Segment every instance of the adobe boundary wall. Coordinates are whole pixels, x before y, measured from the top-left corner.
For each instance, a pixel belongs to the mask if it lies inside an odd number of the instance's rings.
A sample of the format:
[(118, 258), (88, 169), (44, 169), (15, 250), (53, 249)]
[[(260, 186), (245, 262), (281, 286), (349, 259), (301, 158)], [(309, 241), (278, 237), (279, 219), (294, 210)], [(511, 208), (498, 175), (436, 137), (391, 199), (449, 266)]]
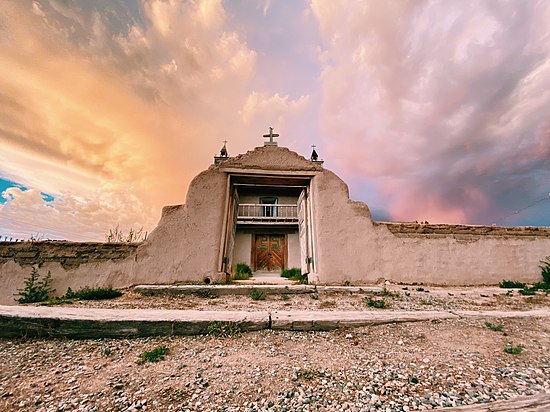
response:
[(387, 280), (398, 283), (421, 283), (435, 285), (495, 285), (505, 279), (527, 282), (541, 281), (539, 264), (550, 252), (550, 227), (501, 227), (487, 226), (373, 222), (367, 204), (350, 200), (347, 185), (332, 172), (325, 170), (313, 179), (312, 186), (317, 264), (318, 271), (310, 277), (317, 283), (338, 284), (348, 281), (355, 284), (374, 283)]
[(550, 254), (550, 228), (533, 227), (513, 228), (482, 226), (373, 222), (367, 204), (349, 199), (348, 186), (335, 174), (284, 148), (263, 147), (211, 167), (194, 178), (189, 187), (185, 204), (165, 207), (158, 225), (146, 241), (139, 244), (123, 244), (51, 242), (20, 243), (0, 242), (0, 304), (15, 304), (14, 295), (22, 287), (34, 264), (43, 277), (50, 270), (58, 296), (64, 294), (67, 288), (103, 286), (124, 287), (140, 284), (225, 283), (225, 274), (220, 271), (220, 260), (226, 221), (229, 181), (227, 172), (233, 168), (256, 168), (281, 175), (290, 175), (297, 170), (307, 170), (312, 177), (310, 187), (315, 267), (317, 272), (309, 274), (310, 284), (342, 284), (347, 281), (357, 284), (372, 284), (387, 280), (397, 283), (419, 283), (435, 285), (494, 285), (505, 279), (530, 282), (540, 281), (539, 262)]

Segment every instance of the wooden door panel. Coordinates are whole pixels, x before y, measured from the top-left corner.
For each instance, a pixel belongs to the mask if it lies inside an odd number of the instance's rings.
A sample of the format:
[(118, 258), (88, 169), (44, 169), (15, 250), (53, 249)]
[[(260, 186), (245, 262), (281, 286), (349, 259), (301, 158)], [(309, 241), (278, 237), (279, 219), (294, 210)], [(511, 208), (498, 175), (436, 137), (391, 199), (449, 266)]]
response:
[(255, 242), (255, 270), (275, 271), (284, 268), (285, 235), (256, 235)]
[(281, 270), (284, 265), (284, 235), (270, 235), (270, 270), (274, 271), (275, 270)]
[(270, 263), (269, 252), (269, 235), (256, 235), (256, 243), (255, 247), (256, 255), (256, 270), (269, 270)]

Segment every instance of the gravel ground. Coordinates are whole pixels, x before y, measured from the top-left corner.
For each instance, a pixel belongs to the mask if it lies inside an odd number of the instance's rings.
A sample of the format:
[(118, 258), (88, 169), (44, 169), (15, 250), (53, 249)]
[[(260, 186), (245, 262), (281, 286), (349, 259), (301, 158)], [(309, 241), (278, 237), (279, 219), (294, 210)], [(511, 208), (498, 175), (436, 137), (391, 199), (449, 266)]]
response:
[[(495, 325), (503, 325), (503, 331), (493, 331), (486, 326), (484, 320), (459, 319), (453, 320), (384, 325), (329, 332), (295, 332), (267, 330), (221, 338), (212, 336), (154, 338), (122, 340), (0, 340), (0, 411), (261, 411), (407, 411), (475, 404), (550, 391), (550, 326), (547, 319), (489, 319)], [(225, 296), (211, 299), (194, 296), (166, 297), (143, 297), (129, 290), (120, 298), (108, 301), (73, 302), (72, 306), (89, 307), (197, 309), (209, 310), (376, 310), (364, 304), (367, 298), (384, 299), (391, 305), (387, 310), (530, 310), (550, 307), (550, 298), (542, 293), (529, 297), (497, 288), (433, 288), (390, 285), (389, 289), (400, 296), (378, 296), (371, 293), (320, 293), (313, 295), (268, 296), (265, 301), (255, 301), (246, 296)], [(170, 349), (164, 360), (139, 364), (139, 354), (163, 346)], [(503, 348), (523, 346), (520, 354), (508, 354)]]
[[(386, 325), (348, 330), (305, 333), (267, 330), (222, 338), (210, 336), (121, 340), (38, 340), (26, 341), (0, 340), (0, 411), (13, 411), (228, 411), (297, 411), (370, 410), (397, 411), (422, 410), (466, 404), (484, 403), (520, 395), (550, 391), (550, 324), (542, 319), (491, 321), (504, 325), (504, 331), (496, 332), (488, 329), (483, 321), (461, 320)], [(156, 363), (138, 364), (139, 354), (160, 346), (170, 348), (166, 358)], [(508, 342), (525, 346), (520, 354), (513, 355), (503, 352)]]
[(300, 310), (320, 310), (339, 311), (378, 310), (366, 305), (366, 299), (384, 299), (388, 306), (385, 310), (407, 310), (411, 311), (444, 310), (530, 310), (550, 307), (550, 295), (539, 291), (535, 296), (524, 296), (519, 294), (518, 290), (510, 290), (493, 287), (478, 288), (409, 286), (389, 285), (386, 289), (399, 296), (382, 296), (369, 292), (321, 292), (314, 294), (269, 295), (265, 300), (254, 300), (248, 296), (223, 296), (216, 298), (202, 298), (194, 295), (166, 296), (144, 296), (127, 289), (124, 295), (117, 299), (102, 301), (79, 301), (61, 306), (105, 308), (155, 308), (174, 309), (251, 311)]

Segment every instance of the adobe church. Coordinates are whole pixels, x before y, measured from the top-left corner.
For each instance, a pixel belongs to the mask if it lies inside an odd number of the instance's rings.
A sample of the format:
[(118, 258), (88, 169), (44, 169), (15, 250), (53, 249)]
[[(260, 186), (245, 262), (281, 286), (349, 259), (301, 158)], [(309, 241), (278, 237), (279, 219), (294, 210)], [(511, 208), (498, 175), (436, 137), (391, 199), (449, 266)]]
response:
[(138, 252), (136, 272), (141, 279), (148, 273), (155, 273), (172, 282), (185, 281), (223, 282), (233, 263), (247, 263), (255, 271), (279, 271), (283, 268), (299, 267), (311, 283), (373, 283), (383, 279), (398, 282), (436, 284), (496, 284), (506, 278), (526, 281), (538, 279), (538, 262), (550, 253), (550, 228), (511, 228), (480, 226), (374, 222), (366, 204), (350, 200), (347, 185), (333, 173), (323, 167), (314, 150), (309, 160), (279, 145), (271, 128), (263, 146), (234, 157), (229, 157), (225, 145), (211, 167), (197, 176), (190, 185), (185, 205), (165, 207), (158, 226)]
[[(539, 261), (550, 255), (550, 228), (530, 227), (505, 227), (374, 222), (367, 205), (350, 199), (347, 185), (318, 159), (315, 149), (309, 159), (278, 145), (276, 136), (271, 128), (262, 147), (234, 157), (229, 157), (225, 145), (210, 167), (194, 178), (190, 184), (185, 204), (165, 207), (157, 227), (145, 242), (134, 244), (53, 242), (0, 243), (0, 285), (7, 294), (21, 288), (33, 265), (37, 265), (41, 274), (51, 271), (55, 288), (62, 294), (67, 287), (102, 286), (125, 287), (140, 284), (203, 283), (225, 283), (233, 263), (247, 263), (255, 271), (279, 271), (283, 268), (299, 267), (308, 277), (309, 283), (342, 284), (347, 281), (356, 284), (370, 284), (385, 280), (395, 282), (446, 285), (474, 285), (497, 284), (502, 280), (539, 281)], [(0, 298), (0, 304), (14, 303), (11, 296)]]

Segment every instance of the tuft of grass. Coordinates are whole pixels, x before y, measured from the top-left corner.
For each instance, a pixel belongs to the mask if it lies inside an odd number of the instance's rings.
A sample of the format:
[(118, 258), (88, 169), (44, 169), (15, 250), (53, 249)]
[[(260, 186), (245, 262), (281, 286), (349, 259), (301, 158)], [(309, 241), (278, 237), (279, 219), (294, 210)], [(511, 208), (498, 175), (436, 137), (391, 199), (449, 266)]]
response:
[(42, 280), (39, 279), (39, 274), (37, 269), (33, 267), (29, 276), (24, 280), (25, 284), (24, 288), (18, 290), (16, 301), (21, 304), (41, 302), (46, 301), (50, 298), (50, 294), (56, 290), (51, 288), (52, 279), (50, 270)]
[(527, 287), (525, 288), (520, 290), (519, 292), (521, 295), (528, 296), (532, 296), (536, 294), (537, 289), (533, 288), (529, 288)]
[(316, 293), (312, 293), (309, 295), (312, 300), (317, 300), (319, 299), (319, 295)]
[(264, 290), (253, 288), (250, 292), (250, 296), (253, 300), (257, 301), (261, 300), (265, 300), (267, 296), (267, 294)]
[(521, 289), (525, 287), (526, 285), (525, 283), (517, 281), (509, 280), (504, 280), (499, 283), (499, 287), (502, 288), (509, 288), (507, 289), (517, 288)]
[(495, 331), (499, 332), (503, 330), (504, 326), (504, 325), (501, 324), (499, 325), (492, 324), (491, 322), (485, 322), (484, 325), (489, 329), (493, 331)]
[(282, 294), (281, 296), (281, 300), (286, 301), (288, 301), (290, 298), (288, 294)]
[(197, 297), (205, 299), (213, 299), (218, 298), (218, 294), (216, 291), (206, 288), (202, 289), (199, 289), (193, 293), (197, 296)]
[(375, 299), (368, 297), (370, 298), (365, 298), (365, 304), (369, 307), (380, 309), (383, 309), (389, 307), (389, 304), (383, 299)]
[(307, 284), (308, 280), (307, 275), (303, 275), (301, 274), (301, 270), (298, 268), (289, 268), (287, 269), (282, 269), (281, 272), (281, 276), (287, 278), (287, 279), (296, 281), (301, 284)]
[(299, 370), (297, 373), (298, 378), (300, 378), (306, 380), (313, 380), (313, 379), (322, 377), (326, 376), (325, 372), (316, 370)]
[(521, 354), (523, 349), (523, 345), (521, 344), (514, 346), (512, 342), (507, 342), (504, 348), (504, 352), (510, 354), (516, 355)]
[(344, 286), (349, 286), (347, 287), (352, 286), (353, 286), (352, 282), (348, 280), (347, 280), (345, 281), (344, 282)]
[(399, 292), (393, 292), (388, 289), (385, 286), (382, 291), (378, 292), (377, 295), (382, 296), (390, 297), (391, 298), (397, 298), (401, 295), (400, 294)]
[(70, 304), (74, 302), (74, 299), (69, 299), (62, 296), (63, 297), (55, 297), (51, 298), (44, 302), (39, 303), (42, 306), (55, 306), (65, 304)]
[(220, 322), (213, 322), (208, 325), (208, 335), (219, 337), (227, 337), (236, 335), (242, 333), (241, 323), (237, 322), (218, 321)]
[(101, 355), (107, 357), (109, 357), (113, 355), (114, 354), (113, 350), (108, 347), (104, 346), (101, 350)]
[(422, 287), (418, 287), (417, 286), (416, 291), (421, 292), (425, 292), (425, 289)]
[(161, 397), (171, 402), (180, 402), (184, 401), (188, 398), (189, 394), (187, 390), (182, 388), (167, 387), (160, 390), (159, 393)]
[(235, 265), (234, 272), (234, 280), (247, 280), (251, 278), (253, 274), (251, 269), (250, 266), (245, 263), (238, 263)]
[(328, 308), (332, 308), (337, 306), (337, 304), (335, 301), (327, 300), (328, 301), (324, 301), (319, 304), (319, 308), (323, 309)]
[(87, 286), (76, 291), (74, 291), (70, 288), (68, 288), (66, 294), (60, 298), (62, 299), (93, 300), (100, 300), (111, 299), (122, 296), (123, 294), (120, 290), (114, 289), (110, 285), (107, 287), (101, 287), (91, 288)]
[(150, 351), (145, 351), (138, 356), (137, 364), (141, 365), (147, 362), (155, 363), (165, 359), (165, 357), (170, 351), (169, 347), (163, 345), (155, 348)]

